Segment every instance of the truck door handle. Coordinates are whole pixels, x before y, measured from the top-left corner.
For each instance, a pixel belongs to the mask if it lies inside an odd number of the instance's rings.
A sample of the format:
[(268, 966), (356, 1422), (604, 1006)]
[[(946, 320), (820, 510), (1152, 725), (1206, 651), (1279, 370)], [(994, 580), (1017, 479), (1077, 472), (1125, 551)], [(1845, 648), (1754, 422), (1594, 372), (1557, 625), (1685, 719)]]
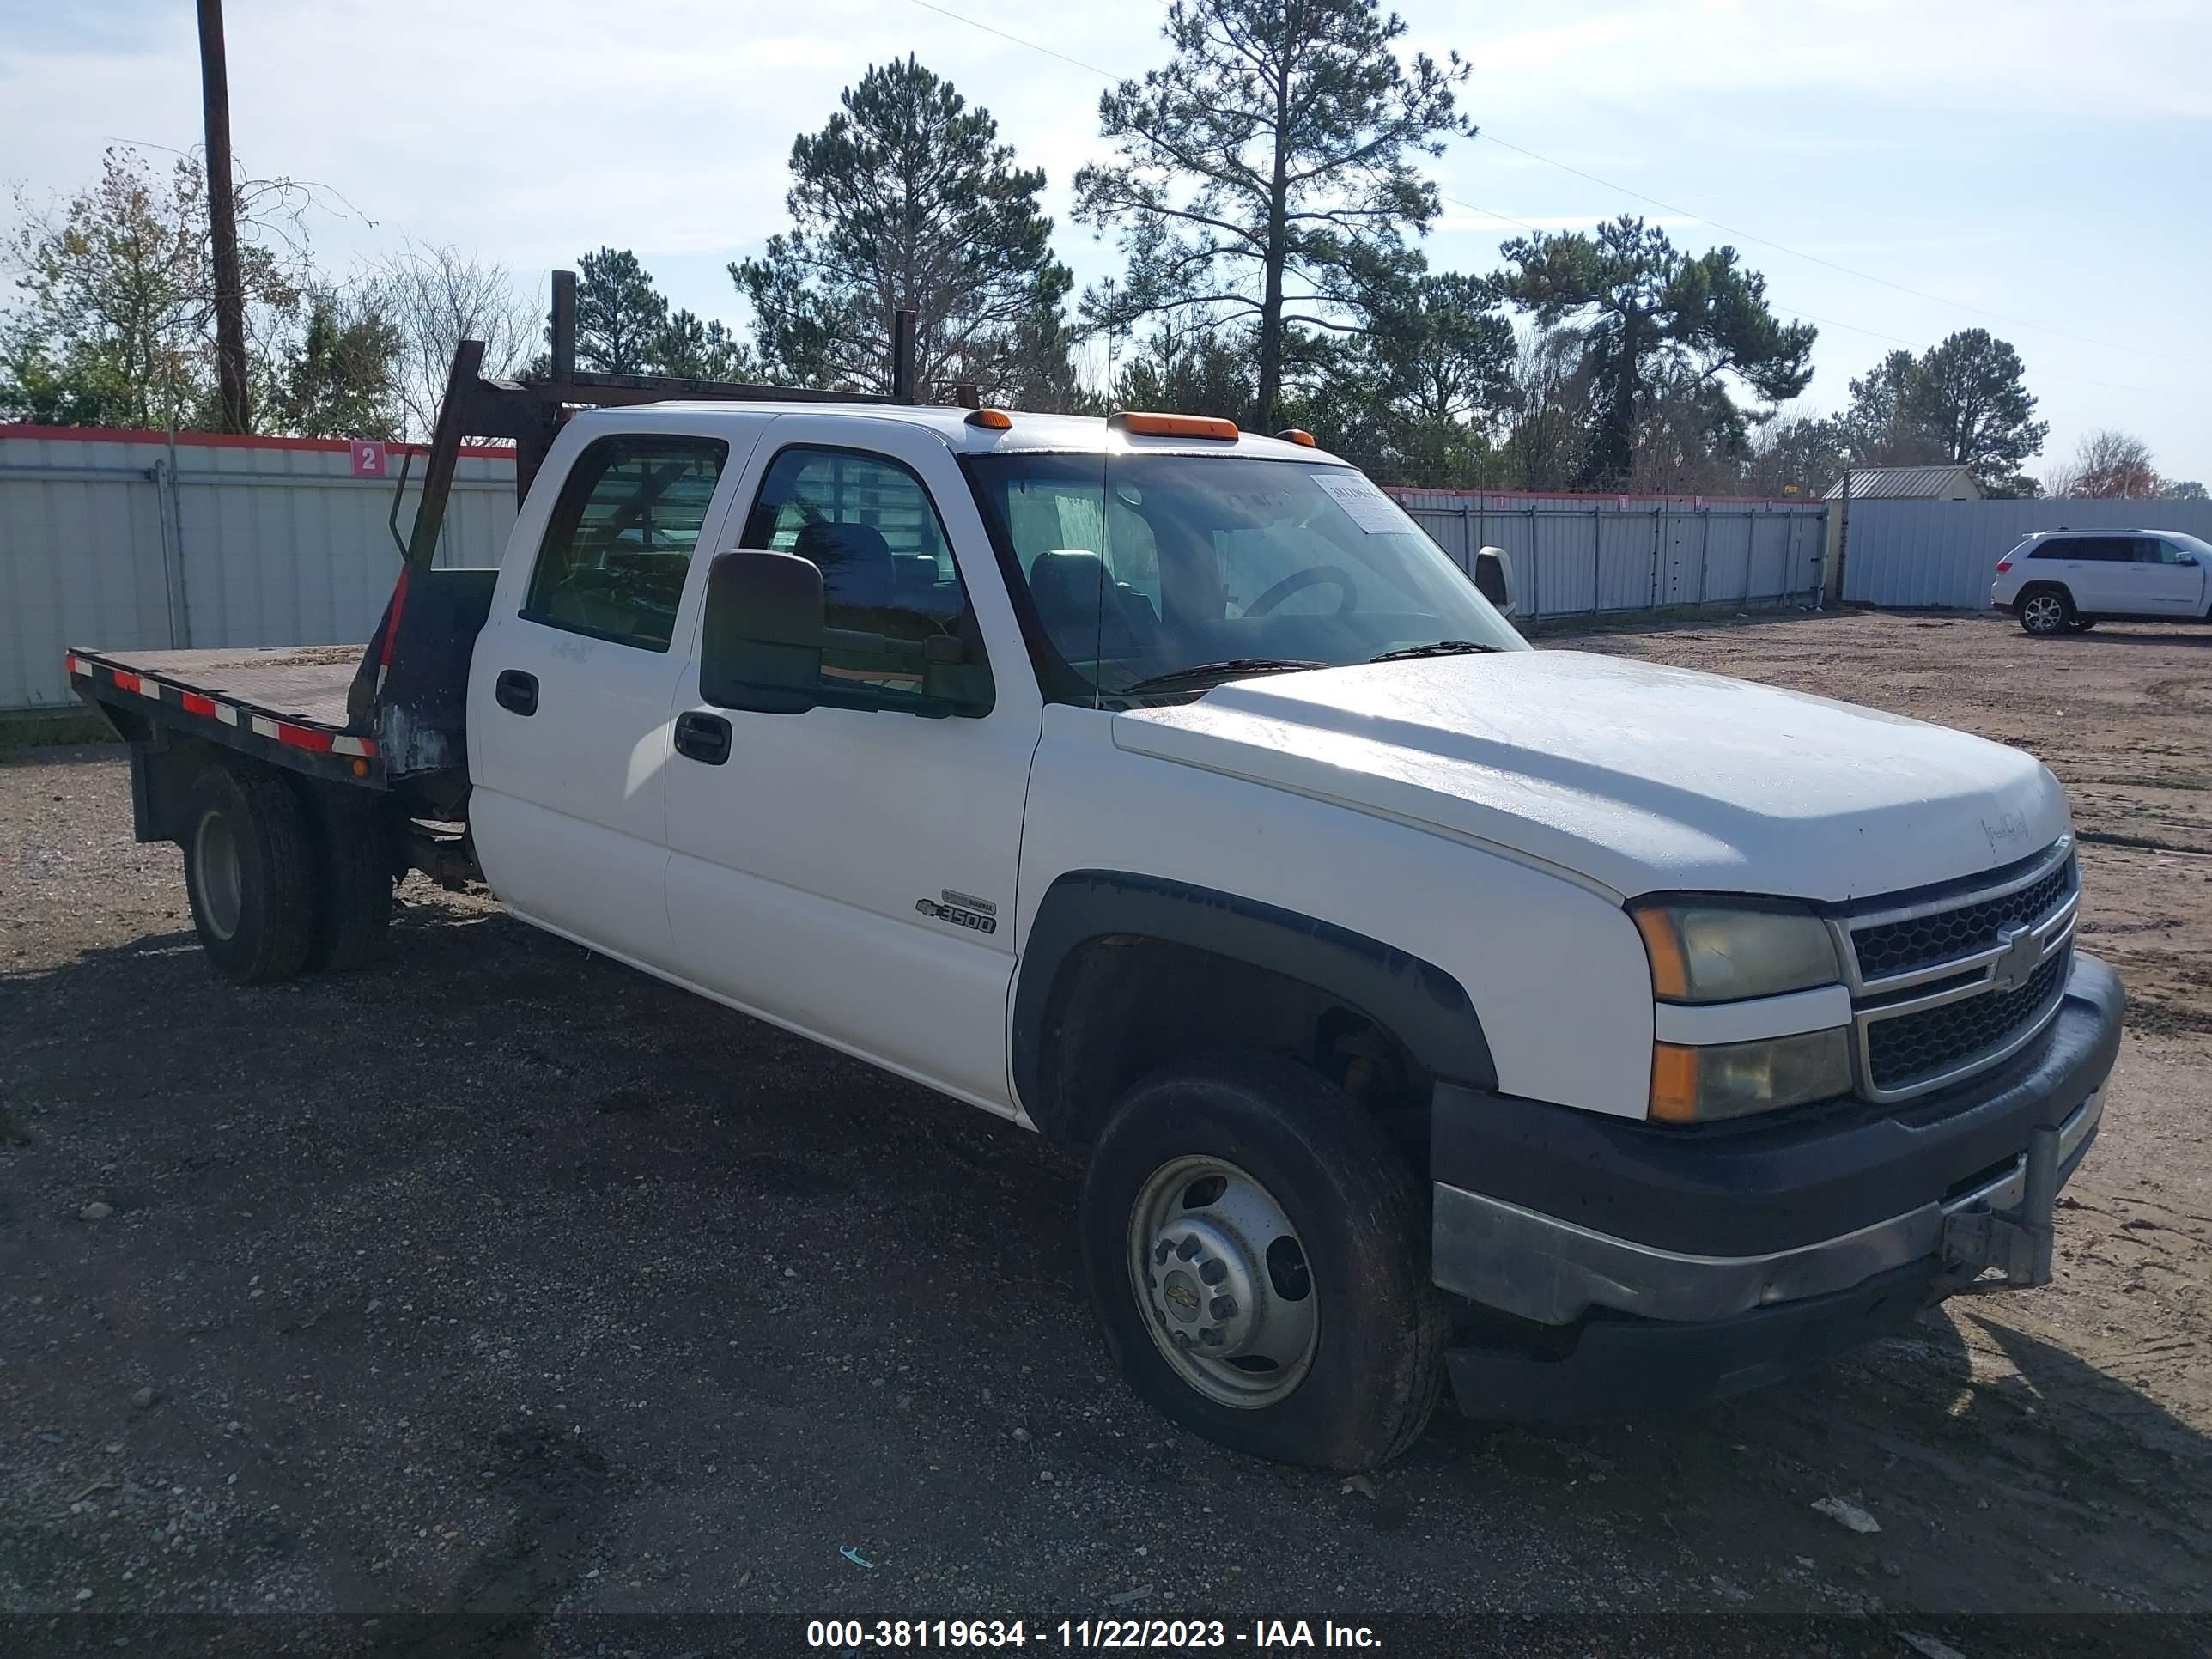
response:
[(500, 672), (495, 681), (495, 698), (501, 706), (519, 715), (530, 716), (536, 713), (538, 701), (538, 682), (534, 675), (521, 671), (507, 670)]
[(674, 726), (673, 745), (678, 753), (707, 765), (722, 765), (729, 759), (732, 745), (732, 728), (729, 721), (722, 716), (691, 711), (679, 715)]

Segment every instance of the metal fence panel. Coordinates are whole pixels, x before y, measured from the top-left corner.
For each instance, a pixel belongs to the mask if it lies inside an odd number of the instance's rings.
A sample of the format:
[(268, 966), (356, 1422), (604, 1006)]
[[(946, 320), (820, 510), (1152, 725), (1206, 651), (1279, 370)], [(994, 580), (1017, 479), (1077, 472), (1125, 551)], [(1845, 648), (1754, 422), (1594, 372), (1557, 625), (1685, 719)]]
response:
[(1875, 500), (1850, 502), (1844, 528), (1843, 595), (1845, 599), (1891, 607), (1987, 607), (1996, 562), (2032, 531), (2063, 528), (2171, 529), (2212, 540), (2212, 502), (2057, 499), (1956, 501)]
[(36, 707), (61, 702), (67, 695), (60, 659), (67, 640), (105, 635), (148, 643), (167, 643), (168, 589), (163, 567), (161, 511), (155, 486), (143, 477), (112, 477), (84, 463), (92, 445), (71, 442), (42, 446), (54, 452), (48, 464), (34, 468), (18, 458), (24, 445), (0, 446), (0, 708)]
[[(392, 484), (353, 477), (344, 448), (279, 443), (179, 441), (173, 452), (154, 434), (61, 437), (0, 434), (0, 709), (58, 706), (70, 701), (60, 656), (71, 642), (118, 649), (349, 642), (368, 637), (399, 563), (387, 526)], [(1705, 604), (1762, 604), (1816, 592), (1826, 513), (1821, 504), (1394, 490), (1395, 497), (1464, 570), (1482, 545), (1503, 546), (1516, 557), (1524, 616), (1547, 617)], [(438, 553), (441, 565), (496, 565), (515, 515), (511, 459), (479, 454), (462, 458)], [(399, 517), (407, 526), (415, 491)]]
[(1621, 497), (1551, 497), (1394, 489), (1389, 493), (1462, 568), (1471, 568), (1475, 550), (1495, 545), (1514, 556), (1523, 616), (1533, 618), (1711, 604), (1759, 604), (1812, 598), (1818, 591), (1826, 515), (1824, 504)]
[[(54, 437), (0, 434), (0, 710), (62, 707), (72, 702), (60, 659), (70, 644), (125, 650), (364, 641), (374, 628), (400, 564), (388, 524), (393, 482), (354, 477), (343, 447), (179, 441), (174, 448), (150, 434)], [(441, 565), (496, 566), (515, 515), (511, 459), (466, 454), (460, 460), (436, 559)], [(411, 481), (398, 520), (404, 534), (419, 494)]]

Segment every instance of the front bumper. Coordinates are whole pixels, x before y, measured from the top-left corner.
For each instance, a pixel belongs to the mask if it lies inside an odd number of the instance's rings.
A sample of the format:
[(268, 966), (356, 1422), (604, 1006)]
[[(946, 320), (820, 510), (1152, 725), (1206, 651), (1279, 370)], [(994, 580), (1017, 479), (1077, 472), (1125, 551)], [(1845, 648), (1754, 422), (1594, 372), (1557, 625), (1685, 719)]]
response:
[(1432, 1117), (1434, 1279), (1471, 1304), (1466, 1340), (1448, 1357), (1462, 1406), (1480, 1414), (1582, 1419), (1686, 1407), (1778, 1379), (1905, 1323), (1931, 1300), (1965, 1289), (2017, 1289), (2049, 1281), (2055, 1196), (2094, 1141), (2124, 1006), (2118, 979), (2099, 961), (2077, 955), (2060, 1012), (2046, 1035), (2006, 1066), (1963, 1088), (1883, 1108), (1850, 1103), (1715, 1133), (1668, 1129), (1439, 1085)]

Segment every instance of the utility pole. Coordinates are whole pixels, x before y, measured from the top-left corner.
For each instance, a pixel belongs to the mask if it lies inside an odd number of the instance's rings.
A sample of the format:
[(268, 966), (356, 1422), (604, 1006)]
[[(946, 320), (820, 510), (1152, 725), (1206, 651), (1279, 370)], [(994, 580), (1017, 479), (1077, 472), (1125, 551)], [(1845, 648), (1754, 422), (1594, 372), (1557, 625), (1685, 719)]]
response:
[(206, 167), (216, 314), (218, 372), (222, 418), (226, 431), (249, 432), (251, 420), (243, 311), (244, 301), (237, 231), (222, 0), (197, 0), (204, 100)]

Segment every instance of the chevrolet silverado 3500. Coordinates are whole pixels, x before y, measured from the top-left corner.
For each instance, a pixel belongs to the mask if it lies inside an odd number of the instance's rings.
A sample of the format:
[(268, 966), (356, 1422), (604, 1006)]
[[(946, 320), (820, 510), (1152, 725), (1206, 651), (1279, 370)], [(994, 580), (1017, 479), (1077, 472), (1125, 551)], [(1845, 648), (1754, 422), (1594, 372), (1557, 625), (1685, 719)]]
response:
[(1090, 1297), (1123, 1375), (1170, 1419), (1249, 1453), (1348, 1470), (1380, 1464), (1412, 1442), (1449, 1376), (1460, 1407), (1479, 1415), (1580, 1418), (1682, 1407), (1775, 1380), (1898, 1327), (1942, 1296), (2046, 1282), (2056, 1195), (2095, 1137), (2123, 1012), (2115, 975), (2074, 947), (2078, 878), (2066, 799), (2033, 757), (1972, 736), (1827, 700), (1571, 650), (1537, 650), (1386, 495), (1299, 434), (1257, 438), (1216, 420), (1130, 414), (1103, 419), (801, 398), (645, 402), (641, 382), (526, 389), (480, 380), (459, 361), (428, 472), (439, 503), (459, 434), (523, 435), (526, 496), (498, 570), (437, 569), (421, 519), (386, 617), (357, 666), (292, 652), (71, 653), (74, 684), (130, 740), (137, 835), (181, 844), (196, 929), (216, 969), (248, 984), (365, 959), (408, 868), (489, 887), (520, 919), (1089, 1152), (1078, 1222)]

